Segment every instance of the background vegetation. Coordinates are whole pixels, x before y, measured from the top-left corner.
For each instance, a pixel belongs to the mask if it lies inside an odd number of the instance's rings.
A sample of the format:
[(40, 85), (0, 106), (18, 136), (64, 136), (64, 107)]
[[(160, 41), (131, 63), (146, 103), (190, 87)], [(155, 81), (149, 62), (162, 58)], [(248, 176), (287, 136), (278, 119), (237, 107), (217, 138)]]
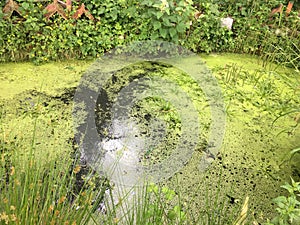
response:
[[(270, 0), (208, 0), (204, 1), (196, 0), (161, 0), (90, 0), (74, 1), (71, 12), (64, 8), (68, 20), (55, 13), (48, 21), (45, 17), (45, 7), (54, 1), (15, 0), (19, 5), (19, 16), (16, 12), (9, 18), (2, 10), (6, 1), (0, 2), (0, 62), (19, 61), (31, 61), (37, 63), (60, 60), (95, 58), (117, 46), (138, 40), (164, 40), (178, 43), (198, 53), (223, 52), (248, 53), (258, 55), (266, 62), (273, 61), (300, 70), (300, 33), (299, 1), (294, 1), (294, 8), (287, 17), (285, 12), (288, 1)], [(10, 135), (2, 121), (7, 116), (16, 112), (6, 113), (4, 105), (0, 105), (0, 129), (1, 133), (0, 144), (0, 224), (87, 224), (92, 220), (98, 223), (104, 221), (108, 224), (116, 224), (123, 219), (117, 217), (115, 208), (107, 209), (107, 214), (100, 214), (101, 221), (95, 213), (99, 208), (99, 202), (94, 203), (96, 198), (101, 200), (107, 187), (105, 181), (98, 183), (92, 179), (91, 170), (86, 173), (78, 191), (77, 177), (83, 169), (79, 161), (71, 160), (74, 147), (70, 141), (66, 147), (43, 141), (55, 133), (40, 131), (41, 127), (48, 129), (57, 121), (51, 117), (48, 121), (41, 120), (40, 115), (45, 114), (51, 116), (44, 108), (50, 109), (54, 112), (63, 107), (58, 103), (50, 104), (37, 99), (35, 103), (28, 102), (21, 108), (22, 120), (26, 117), (28, 121), (27, 132), (32, 134), (32, 139), (28, 140)], [(234, 202), (235, 198), (221, 195), (221, 186), (214, 193), (207, 190), (205, 194), (205, 208), (202, 214), (194, 215), (186, 210), (189, 206), (184, 206), (179, 192), (150, 184), (135, 201), (139, 203), (132, 211), (124, 209), (128, 213), (123, 224), (133, 224), (136, 218), (136, 224), (161, 224), (162, 219), (164, 224), (188, 224), (190, 220), (198, 224), (244, 224), (248, 205), (248, 198), (240, 200), (244, 203), (239, 212), (228, 212), (224, 201), (224, 205), (218, 205), (216, 201), (230, 198)], [(282, 186), (290, 194), (275, 199), (278, 215), (268, 224), (299, 224), (299, 199), (300, 183), (292, 180), (291, 185), (287, 184)], [(36, 153), (44, 143), (48, 149), (51, 144), (53, 149), (61, 148), (66, 154), (52, 157), (53, 161), (42, 160), (36, 161)], [(270, 83), (267, 79), (257, 84), (263, 99), (274, 97)], [(236, 90), (236, 70), (234, 65), (225, 69), (224, 83), (232, 84)], [(71, 18), (82, 2), (93, 16), (94, 21), (83, 15), (78, 19)], [(235, 20), (231, 31), (220, 26), (220, 19), (229, 16)], [(270, 14), (271, 10), (277, 7), (280, 3), (284, 4), (282, 13)], [(299, 156), (299, 149), (295, 149), (291, 155)], [(60, 121), (68, 117), (61, 113)], [(37, 133), (43, 133), (46, 137), (38, 137)], [(71, 72), (74, 68), (66, 66)], [(47, 163), (41, 166), (41, 161)], [(56, 140), (62, 139), (59, 135)], [(283, 105), (279, 102), (278, 107)]]
[[(58, 14), (53, 15), (49, 20), (45, 19), (45, 7), (53, 1), (31, 1), (15, 0), (19, 3), (21, 16), (15, 13), (10, 17), (5, 19), (6, 15), (0, 11), (0, 61), (14, 61), (29, 60), (37, 62), (75, 58), (80, 59), (99, 56), (103, 53), (117, 46), (136, 40), (153, 40), (160, 39), (179, 43), (196, 52), (220, 52), (253, 53), (281, 63), (286, 63), (299, 69), (299, 54), (300, 50), (299, 27), (299, 2), (295, 1), (291, 12), (287, 17), (285, 12), (288, 1), (272, 0), (239, 1), (227, 0), (222, 1), (216, 0), (196, 1), (188, 0), (163, 1), (159, 0), (145, 0), (141, 1), (133, 0), (91, 0), (73, 1), (72, 11), (65, 10), (68, 19), (64, 19)], [(82, 2), (93, 16), (95, 20), (90, 20), (84, 14), (77, 20), (71, 18)], [(220, 26), (220, 19), (228, 16), (234, 19), (233, 29), (229, 30)], [(280, 3), (284, 3), (282, 13), (277, 13), (271, 16), (270, 13), (272, 9), (277, 7)], [(0, 9), (6, 4), (3, 0), (0, 4)]]

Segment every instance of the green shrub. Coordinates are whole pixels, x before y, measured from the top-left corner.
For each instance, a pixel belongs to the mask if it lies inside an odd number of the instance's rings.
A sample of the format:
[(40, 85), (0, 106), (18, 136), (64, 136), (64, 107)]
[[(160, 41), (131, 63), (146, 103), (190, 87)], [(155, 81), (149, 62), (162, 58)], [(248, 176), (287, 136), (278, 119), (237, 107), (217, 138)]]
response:
[(187, 41), (186, 46), (195, 52), (204, 52), (208, 53), (213, 51), (214, 52), (229, 51), (227, 50), (233, 49), (234, 43), (233, 36), (233, 32), (227, 28), (221, 27), (220, 19), (229, 15), (220, 12), (217, 5), (212, 3), (199, 3), (198, 6), (198, 10), (202, 13), (198, 19), (194, 21), (191, 29), (191, 33)]
[(178, 0), (174, 1), (164, 0), (143, 0), (140, 4), (143, 9), (142, 16), (149, 24), (150, 31), (151, 35), (150, 36), (152, 40), (160, 39), (177, 43), (180, 39), (185, 38), (186, 31), (190, 26), (190, 22), (193, 15), (193, 1), (189, 0)]
[[(72, 12), (65, 12), (70, 17), (76, 11), (80, 4), (84, 3), (87, 9), (91, 12), (95, 19), (91, 21), (83, 16), (76, 20), (71, 19), (65, 20), (58, 15), (53, 15), (48, 22), (44, 17), (44, 9), (51, 1), (42, 2), (28, 1), (18, 1), (23, 18), (13, 17), (9, 19), (4, 19), (2, 8), (6, 2), (0, 2), (0, 61), (13, 61), (30, 60), (38, 63), (47, 61), (74, 58), (80, 59), (97, 57), (115, 47), (134, 41), (140, 40), (157, 39), (179, 43), (196, 52), (214, 52), (231, 51), (239, 53), (250, 53), (260, 55), (264, 61), (273, 61), (299, 69), (299, 49), (300, 43), (299, 34), (300, 26), (296, 2), (290, 15), (286, 18), (285, 13), (277, 14), (270, 17), (270, 11), (281, 2), (277, 0), (236, 1), (230, 0), (221, 1), (217, 0), (198, 1), (186, 0), (145, 0), (141, 1), (135, 0), (120, 0), (116, 1), (110, 0), (95, 0), (89, 1), (83, 0), (79, 2), (73, 1)], [(234, 21), (232, 31), (220, 26), (220, 19), (228, 16), (232, 17)], [(194, 14), (198, 10), (201, 14), (200, 18), (195, 19)]]
[(289, 196), (288, 197), (282, 196), (280, 196), (274, 199), (274, 201), (277, 205), (276, 209), (278, 213), (278, 217), (277, 215), (272, 221), (265, 224), (266, 225), (284, 225), (299, 224), (300, 220), (300, 204), (299, 200), (300, 188), (300, 182), (295, 182), (292, 178), (292, 184), (285, 183), (287, 184), (280, 186), (285, 189), (289, 192)]

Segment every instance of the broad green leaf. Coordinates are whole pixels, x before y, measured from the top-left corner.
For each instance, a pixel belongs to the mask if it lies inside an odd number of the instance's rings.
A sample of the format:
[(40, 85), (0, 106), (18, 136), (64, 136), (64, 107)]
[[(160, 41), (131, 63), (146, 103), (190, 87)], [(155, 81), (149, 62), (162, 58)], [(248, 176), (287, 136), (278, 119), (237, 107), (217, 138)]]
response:
[(158, 19), (159, 19), (163, 16), (163, 12), (159, 11), (154, 13), (156, 14), (156, 17)]
[(167, 36), (167, 30), (165, 29), (159, 29), (160, 33), (160, 35), (164, 38), (168, 37)]
[(165, 10), (168, 16), (169, 14), (170, 16), (170, 8), (166, 8)]
[(161, 28), (161, 23), (159, 21), (155, 21), (153, 24), (154, 30), (157, 30)]
[(22, 8), (26, 10), (30, 7), (29, 4), (30, 3), (24, 2), (23, 2), (21, 6), (22, 6)]
[(287, 190), (291, 193), (293, 192), (293, 188), (290, 184), (286, 183), (286, 184), (280, 186), (283, 188)]
[(179, 33), (184, 33), (186, 29), (186, 25), (183, 23), (179, 23), (176, 27), (176, 29), (178, 32)]
[(172, 28), (169, 29), (169, 31), (171, 38), (172, 38), (177, 35), (177, 33), (176, 29), (172, 27)]
[(174, 210), (171, 210), (170, 212), (169, 210), (168, 217), (171, 221), (172, 220), (176, 219), (177, 215), (175, 211), (174, 213)]
[(168, 18), (164, 18), (163, 21), (163, 25), (167, 27), (173, 26), (172, 25), (172, 24), (169, 20)]

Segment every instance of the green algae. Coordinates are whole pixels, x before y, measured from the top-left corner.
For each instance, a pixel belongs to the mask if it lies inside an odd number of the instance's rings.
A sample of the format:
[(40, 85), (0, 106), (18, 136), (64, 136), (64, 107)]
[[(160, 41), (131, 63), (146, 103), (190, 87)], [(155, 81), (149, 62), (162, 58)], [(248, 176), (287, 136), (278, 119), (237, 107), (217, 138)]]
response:
[(31, 153), (41, 165), (46, 164), (49, 160), (64, 157), (72, 151), (72, 145), (70, 140), (73, 136), (72, 109), (72, 99), (79, 80), (83, 72), (89, 64), (89, 62), (77, 61), (68, 61), (70, 62), (52, 63), (36, 66), (30, 63), (9, 63), (0, 65), (0, 107), (1, 135), (0, 142), (2, 147), (18, 157), (21, 161), (27, 159)]
[(52, 63), (45, 64), (38, 66), (34, 65), (31, 63), (10, 63), (0, 64), (0, 79), (1, 85), (0, 94), (0, 98), (10, 98), (27, 90), (36, 90), (48, 94), (55, 95), (63, 93), (63, 89), (77, 86), (82, 74), (87, 68), (90, 64), (90, 62), (78, 61), (66, 61), (68, 62)]
[[(228, 193), (234, 186), (234, 196), (242, 201), (246, 195), (250, 196), (250, 210), (256, 220), (261, 221), (270, 216), (274, 211), (271, 200), (282, 192), (279, 187), (292, 175), (289, 165), (282, 166), (281, 163), (283, 159), (290, 150), (299, 145), (299, 129), (292, 129), (296, 122), (291, 114), (275, 124), (272, 123), (278, 116), (292, 109), (296, 109), (299, 104), (299, 93), (297, 89), (299, 82), (299, 74), (290, 69), (286, 80), (287, 69), (270, 70), (264, 69), (252, 57), (240, 55), (229, 55), (225, 55), (206, 56), (208, 66), (212, 69), (222, 88), (226, 104), (227, 120), (225, 138), (220, 157), (205, 175), (189, 171), (197, 171), (198, 156), (196, 155), (178, 177), (180, 182), (190, 184), (181, 186), (185, 193), (190, 193), (189, 199), (194, 197), (201, 190), (206, 190), (203, 184), (215, 186), (219, 183), (220, 170), (222, 171), (221, 180), (222, 189)], [(239, 74), (232, 74), (232, 79), (225, 79), (228, 67), (243, 68), (239, 70), (232, 70), (233, 73), (239, 72)], [(206, 207), (195, 203), (193, 208)], [(206, 176), (208, 182), (204, 182)], [(217, 196), (211, 196), (217, 200)], [(281, 133), (282, 129), (286, 132)]]
[[(220, 201), (225, 201), (229, 209), (239, 209), (246, 195), (250, 197), (250, 203), (249, 216), (258, 221), (263, 221), (274, 213), (272, 206), (271, 199), (281, 194), (280, 185), (287, 181), (294, 171), (288, 164), (281, 164), (287, 153), (294, 148), (299, 146), (300, 134), (299, 128), (291, 129), (295, 124), (294, 113), (283, 117), (273, 123), (277, 117), (299, 106), (299, 75), (295, 71), (271, 65), (266, 69), (256, 57), (230, 54), (202, 56), (218, 80), (222, 89), (226, 106), (227, 120), (225, 138), (221, 153), (206, 173), (200, 173), (198, 169), (201, 150), (205, 147), (199, 147), (188, 164), (173, 178), (164, 183), (170, 187), (175, 187), (180, 183), (181, 196), (186, 207), (190, 206), (195, 214), (201, 212), (205, 213), (205, 194), (208, 188), (210, 197), (220, 205)], [(39, 66), (35, 66), (29, 63), (18, 63), (0, 64), (0, 90), (1, 140), (10, 151), (18, 149), (18, 153), (24, 154), (29, 151), (34, 136), (36, 153), (41, 161), (64, 156), (63, 152), (73, 150), (69, 140), (73, 137), (71, 96), (67, 96), (67, 104), (62, 100), (65, 94), (74, 90), (83, 72), (89, 66), (90, 62), (75, 61), (71, 62), (52, 63)], [(173, 78), (178, 80), (186, 90), (190, 90), (198, 110), (203, 110), (203, 96), (200, 90), (192, 88), (192, 82), (182, 74), (171, 67), (166, 69)], [(175, 114), (165, 113), (160, 111), (164, 102), (156, 101), (152, 99), (149, 107), (154, 107), (155, 111), (159, 111), (164, 119), (179, 117)], [(201, 120), (209, 126), (209, 120), (206, 112), (201, 114)], [(222, 187), (222, 199), (218, 194), (216, 186)], [(239, 201), (231, 202), (227, 195), (232, 196)], [(152, 157), (158, 157), (158, 152), (152, 152)], [(298, 162), (300, 158), (295, 158), (294, 165)], [(143, 113), (147, 113), (150, 109), (145, 108)], [(111, 90), (116, 88), (110, 85)], [(34, 126), (36, 120), (38, 125)]]

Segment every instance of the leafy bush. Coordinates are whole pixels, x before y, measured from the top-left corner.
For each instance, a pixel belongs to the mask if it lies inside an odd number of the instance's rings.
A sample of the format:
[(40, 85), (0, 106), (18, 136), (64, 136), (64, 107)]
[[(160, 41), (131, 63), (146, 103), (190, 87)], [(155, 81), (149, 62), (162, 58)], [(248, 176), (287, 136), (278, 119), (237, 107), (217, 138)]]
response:
[(286, 5), (284, 5), (282, 13), (277, 13), (270, 17), (271, 8), (272, 9), (276, 7), (282, 2), (277, 0), (267, 1), (262, 0), (250, 1), (237, 1), (229, 0), (221, 1), (215, 0), (214, 3), (218, 4), (220, 11), (225, 12), (234, 19), (233, 34), (235, 45), (234, 50), (235, 52), (250, 53), (262, 55), (265, 59), (297, 68), (299, 68), (299, 48), (296, 46), (300, 46), (299, 36), (300, 24), (300, 19), (298, 15), (297, 3), (296, 2), (289, 16), (285, 16)]
[[(29, 60), (37, 62), (60, 59), (77, 58), (96, 57), (115, 46), (124, 44), (126, 38), (130, 39), (138, 39), (136, 34), (132, 35), (132, 31), (140, 32), (134, 23), (129, 22), (132, 16), (132, 8), (128, 8), (125, 14), (123, 9), (124, 3), (107, 0), (108, 1), (90, 1), (87, 5), (87, 9), (94, 13), (96, 19), (94, 22), (84, 18), (77, 20), (70, 19), (65, 20), (55, 14), (48, 22), (43, 16), (43, 10), (46, 5), (23, 2), (20, 6), (22, 14), (24, 18), (13, 17), (7, 20), (4, 19), (4, 14), (0, 14), (1, 42), (0, 61), (6, 61)], [(76, 5), (72, 8), (76, 8)]]
[(191, 33), (187, 41), (186, 46), (192, 50), (196, 52), (204, 52), (208, 53), (213, 51), (216, 52), (227, 51), (233, 48), (234, 44), (233, 36), (233, 32), (227, 28), (221, 27), (220, 20), (223, 16), (225, 17), (228, 16), (218, 10), (218, 5), (211, 3), (198, 3), (198, 9), (201, 14), (199, 18), (194, 21), (191, 29)]
[(184, 38), (186, 32), (190, 25), (190, 21), (192, 17), (193, 13), (193, 1), (189, 0), (177, 0), (173, 1), (163, 0), (143, 0), (140, 5), (144, 10), (142, 14), (144, 19), (149, 22), (151, 33), (150, 37), (155, 40), (160, 38), (161, 39), (176, 42), (181, 38)]
[(300, 220), (300, 203), (299, 199), (300, 193), (300, 182), (295, 182), (292, 178), (292, 182), (291, 184), (285, 183), (287, 184), (280, 186), (285, 189), (289, 192), (289, 196), (288, 197), (282, 196), (280, 196), (274, 199), (274, 201), (277, 205), (276, 209), (279, 215), (275, 217), (272, 221), (265, 224), (266, 225), (282, 225), (299, 224)]
[[(89, 1), (83, 0), (79, 2), (72, 0), (73, 6), (71, 13), (66, 10), (69, 19), (82, 2), (96, 20), (91, 21), (83, 16), (77, 20), (71, 19), (65, 20), (58, 15), (53, 15), (48, 21), (43, 16), (45, 7), (52, 1), (41, 2), (29, 1), (18, 1), (22, 18), (13, 16), (9, 19), (4, 19), (4, 15), (0, 9), (0, 61), (11, 61), (30, 60), (38, 63), (46, 61), (73, 58), (83, 59), (90, 57), (96, 57), (113, 48), (137, 40), (158, 39), (179, 43), (196, 52), (229, 51), (241, 53), (251, 53), (261, 55), (264, 60), (270, 60), (299, 69), (299, 50), (300, 43), (299, 34), (300, 26), (296, 1), (290, 14), (287, 18), (284, 13), (278, 13), (270, 17), (270, 10), (280, 4), (279, 0), (268, 1), (264, 0), (249, 1), (217, 0), (208, 0), (204, 1), (196, 0), (145, 0), (141, 1), (135, 0), (95, 0)], [(220, 26), (220, 19), (229, 16), (235, 20), (231, 31)], [(0, 7), (4, 6), (5, 2), (1, 1)], [(195, 13), (201, 16), (195, 19)]]

